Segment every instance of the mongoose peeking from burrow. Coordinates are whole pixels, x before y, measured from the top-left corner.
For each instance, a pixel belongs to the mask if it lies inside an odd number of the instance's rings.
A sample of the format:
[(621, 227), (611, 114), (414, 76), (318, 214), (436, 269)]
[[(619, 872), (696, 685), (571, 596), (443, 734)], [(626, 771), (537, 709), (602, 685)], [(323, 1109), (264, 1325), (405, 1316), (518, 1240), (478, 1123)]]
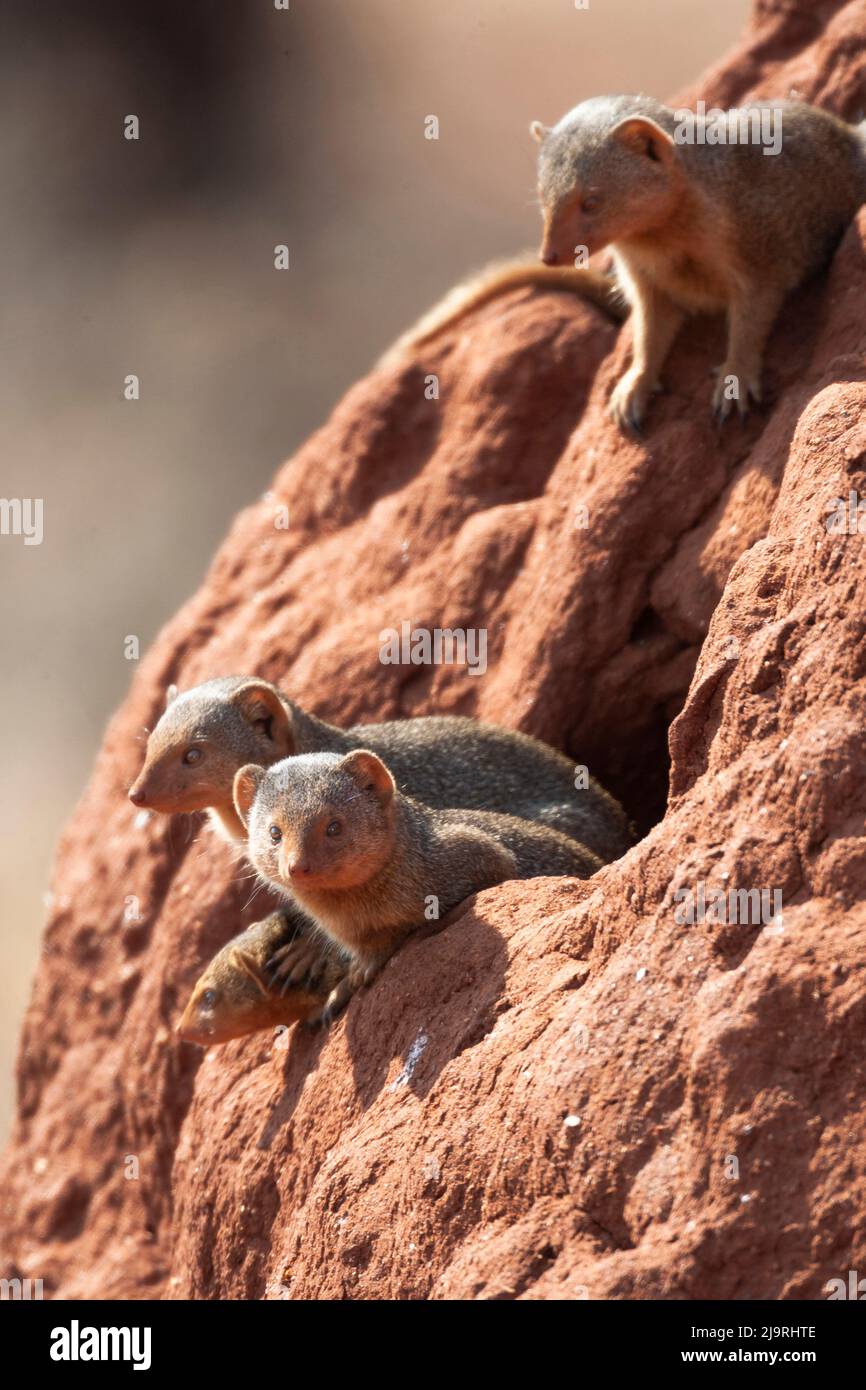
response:
[(332, 1014), (362, 985), (373, 978), (411, 931), (443, 916), (469, 895), (508, 879), (562, 874), (586, 879), (602, 865), (588, 848), (548, 827), (511, 816), (482, 811), (434, 809), (400, 793), (389, 768), (374, 752), (363, 749), (345, 753), (316, 753), (288, 758), (267, 769), (253, 765), (240, 768), (234, 782), (235, 807), (248, 832), (248, 856), (261, 877), (295, 899), (329, 944), (343, 950), (349, 963), (348, 974), (331, 989), (324, 1016)]
[(346, 966), (335, 953), (322, 945), (319, 951), (319, 968), (314, 977), (292, 987), (276, 988), (270, 978), (269, 961), (294, 933), (281, 912), (276, 912), (236, 936), (218, 952), (197, 981), (177, 1029), (180, 1038), (205, 1046), (219, 1044), (264, 1029), (290, 1025), (298, 1021), (312, 1021), (321, 1013), (331, 992), (346, 973)]
[(209, 680), (180, 695), (171, 687), (166, 708), (148, 739), (144, 765), (128, 795), (135, 805), (166, 813), (210, 810), (215, 826), (230, 840), (243, 841), (246, 833), (233, 804), (233, 781), (238, 768), (249, 763), (267, 766), (290, 755), (321, 751), (345, 753), (362, 746), (386, 759), (400, 790), (437, 808), (460, 807), (506, 812), (543, 822), (579, 840), (606, 862), (621, 856), (631, 845), (627, 819), (620, 805), (594, 779), (579, 775), (575, 763), (551, 747), (523, 734), (467, 718), (447, 716), (420, 717), (340, 729), (307, 713), (269, 682), (245, 676)]
[[(533, 121), (530, 131), (540, 144), (538, 189), (544, 225), (540, 256), (546, 267), (562, 272), (573, 292), (602, 303), (618, 287), (632, 312), (632, 364), (611, 393), (610, 412), (622, 429), (639, 430), (673, 340), (688, 314), (726, 313), (727, 346), (711, 401), (719, 421), (761, 399), (761, 374), (766, 340), (787, 294), (825, 264), (849, 222), (866, 199), (866, 121), (855, 127), (814, 106), (790, 101), (764, 102), (726, 112), (700, 112), (692, 120), (645, 95), (595, 97), (574, 107), (552, 129)], [(515, 265), (448, 297), (399, 342), (397, 350), (424, 341), (522, 280)], [(613, 253), (615, 286), (577, 274), (575, 260), (608, 249)]]

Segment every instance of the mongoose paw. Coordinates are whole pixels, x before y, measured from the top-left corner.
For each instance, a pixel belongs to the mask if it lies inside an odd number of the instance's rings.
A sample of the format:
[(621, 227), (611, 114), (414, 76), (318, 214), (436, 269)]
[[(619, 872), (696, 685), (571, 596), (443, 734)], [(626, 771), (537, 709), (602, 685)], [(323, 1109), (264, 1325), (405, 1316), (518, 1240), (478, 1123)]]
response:
[(313, 1014), (306, 1019), (300, 1026), (310, 1033), (317, 1033), (326, 1031), (329, 1026), (333, 1016), (332, 1012), (324, 1006), (318, 1013)]
[(355, 993), (365, 982), (370, 972), (360, 968), (351, 970), (334, 988), (328, 996), (321, 1011), (309, 1020), (309, 1026), (316, 1026), (326, 1029)]
[(621, 430), (634, 436), (641, 437), (643, 421), (650, 397), (659, 388), (656, 379), (650, 380), (634, 369), (630, 369), (619, 381), (612, 392), (609, 403), (609, 413)]
[(271, 988), (282, 982), (282, 993), (301, 983), (313, 985), (320, 979), (326, 967), (326, 960), (317, 941), (301, 936), (279, 948), (270, 958), (267, 965), (270, 975)]
[(322, 1031), (326, 1031), (348, 1001), (343, 997), (327, 1003), (316, 1017), (310, 1021), (310, 1026)]
[(717, 378), (713, 393), (712, 410), (717, 423), (722, 424), (730, 417), (735, 407), (741, 420), (745, 419), (749, 410), (750, 400), (760, 404), (762, 397), (760, 374), (756, 372), (738, 370), (734, 364), (726, 362), (713, 369), (711, 374)]

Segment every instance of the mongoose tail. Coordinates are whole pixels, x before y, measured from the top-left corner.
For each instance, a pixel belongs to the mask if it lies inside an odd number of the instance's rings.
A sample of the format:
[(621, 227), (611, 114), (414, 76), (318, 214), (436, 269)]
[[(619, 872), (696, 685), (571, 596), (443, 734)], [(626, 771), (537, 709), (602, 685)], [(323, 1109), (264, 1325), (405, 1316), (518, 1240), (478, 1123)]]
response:
[(617, 322), (627, 318), (628, 306), (613, 277), (591, 267), (551, 266), (520, 261), (494, 263), (450, 291), (389, 348), (380, 360), (379, 366), (394, 365), (411, 349), (422, 345), (461, 322), (471, 313), (512, 290), (528, 287), (571, 293), (595, 305)]
[(319, 962), (303, 984), (274, 986), (269, 979), (268, 962), (274, 954), (295, 938), (295, 928), (282, 912), (276, 912), (238, 935), (220, 950), (197, 981), (177, 1029), (180, 1038), (204, 1047), (219, 1044), (262, 1030), (308, 1020), (320, 1013), (331, 991), (337, 986), (345, 971), (334, 956), (320, 949)]

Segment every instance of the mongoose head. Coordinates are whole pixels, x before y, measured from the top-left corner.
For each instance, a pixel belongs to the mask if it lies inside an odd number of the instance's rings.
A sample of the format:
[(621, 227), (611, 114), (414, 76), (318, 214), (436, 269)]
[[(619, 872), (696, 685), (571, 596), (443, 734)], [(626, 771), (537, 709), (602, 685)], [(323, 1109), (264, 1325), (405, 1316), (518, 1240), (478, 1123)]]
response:
[(214, 958), (196, 983), (177, 1029), (180, 1038), (207, 1047), (267, 1028), (290, 1024), (308, 1018), (322, 1009), (327, 993), (299, 987), (282, 992), (270, 988), (266, 972), (267, 961), (286, 936), (286, 922), (279, 913), (275, 913), (231, 940)]
[(374, 753), (356, 749), (348, 754), (318, 753), (289, 758), (269, 768), (250, 765), (239, 770), (234, 781), (234, 807), (248, 831), (248, 856), (262, 877), (289, 889), (302, 903), (307, 893), (356, 888), (367, 882), (388, 861), (393, 849), (395, 782), (389, 770)]
[(539, 143), (538, 190), (545, 225), (540, 257), (547, 264), (575, 264), (579, 247), (592, 254), (615, 242), (649, 234), (667, 220), (676, 206), (684, 178), (677, 145), (672, 137), (674, 113), (649, 97), (623, 97), (592, 98), (576, 106), (551, 129), (535, 120), (529, 129)]
[(243, 677), (213, 679), (179, 695), (175, 686), (168, 689), (166, 709), (148, 738), (144, 767), (128, 793), (133, 804), (165, 813), (190, 812), (213, 807), (231, 807), (233, 778), (239, 767), (250, 762), (267, 766), (293, 752), (291, 713), (274, 686), (265, 681)]

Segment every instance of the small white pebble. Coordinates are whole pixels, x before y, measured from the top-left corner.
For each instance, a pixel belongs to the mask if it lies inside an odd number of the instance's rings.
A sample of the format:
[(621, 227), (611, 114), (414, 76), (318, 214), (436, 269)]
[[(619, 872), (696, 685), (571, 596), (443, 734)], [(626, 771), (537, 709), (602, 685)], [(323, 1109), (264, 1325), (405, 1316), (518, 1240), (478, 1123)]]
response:
[(635, 978), (636, 981), (640, 981), (644, 979), (648, 973), (646, 967), (641, 967), (636, 971)]
[(581, 1117), (575, 1114), (570, 1114), (565, 1117), (564, 1123), (567, 1128), (575, 1128), (581, 1124)]

